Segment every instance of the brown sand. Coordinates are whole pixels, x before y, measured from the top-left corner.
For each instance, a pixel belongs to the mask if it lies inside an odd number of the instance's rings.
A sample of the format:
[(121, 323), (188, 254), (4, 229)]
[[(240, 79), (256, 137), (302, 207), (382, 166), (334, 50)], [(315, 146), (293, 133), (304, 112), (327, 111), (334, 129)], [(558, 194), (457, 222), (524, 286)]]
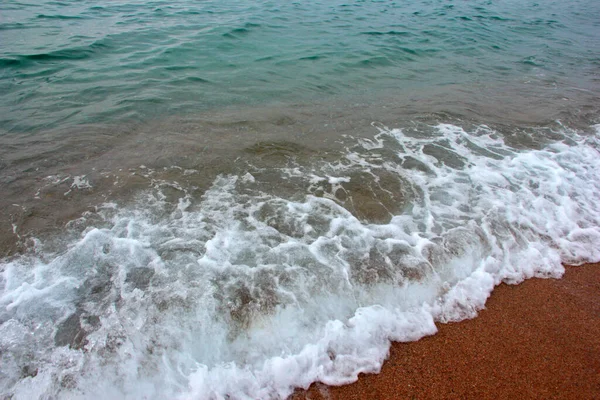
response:
[(600, 264), (589, 264), (578, 267), (568, 267), (563, 279), (531, 279), (517, 286), (501, 285), (496, 288), (480, 315), (472, 320), (448, 324), (438, 324), (439, 331), (436, 335), (411, 343), (394, 343), (379, 375), (361, 375), (356, 383), (339, 387), (329, 387), (322, 384), (313, 384), (308, 391), (298, 391), (291, 397), (295, 400), (306, 399), (534, 399), (600, 399)]

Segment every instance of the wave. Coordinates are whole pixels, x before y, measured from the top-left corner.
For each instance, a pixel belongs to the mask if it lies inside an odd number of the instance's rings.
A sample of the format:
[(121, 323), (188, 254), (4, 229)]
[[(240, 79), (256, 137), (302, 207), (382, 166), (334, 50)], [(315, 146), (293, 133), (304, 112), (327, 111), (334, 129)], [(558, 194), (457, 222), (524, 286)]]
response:
[(249, 34), (254, 30), (261, 27), (261, 25), (260, 24), (250, 23), (245, 23), (243, 27), (234, 28), (227, 32), (222, 35), (223, 37), (230, 38), (238, 38), (243, 37)]
[(80, 16), (59, 15), (53, 15), (39, 14), (35, 17), (38, 19), (52, 19), (65, 20), (69, 20), (76, 19), (74, 20), (86, 19), (86, 17)]
[(21, 29), (25, 29), (32, 28), (32, 26), (22, 23), (14, 22), (12, 23), (0, 23), (0, 30), (4, 30)]
[[(538, 149), (517, 149), (508, 145), (498, 133), (485, 125), (466, 129), (452, 124), (440, 124), (424, 129), (392, 129), (376, 124), (377, 134), (364, 138), (348, 138), (340, 156), (299, 162), (310, 157), (311, 149), (286, 142), (262, 142), (246, 149), (256, 162), (244, 162), (240, 172), (220, 175), (200, 197), (187, 182), (204, 171), (178, 169), (180, 178), (162, 179), (160, 173), (141, 165), (137, 172), (153, 185), (131, 205), (103, 204), (68, 224), (62, 250), (52, 251), (34, 239), (31, 253), (0, 262), (0, 356), (4, 370), (0, 380), (1, 395), (22, 398), (45, 396), (127, 398), (285, 398), (297, 387), (306, 387), (315, 380), (334, 385), (355, 381), (360, 372), (378, 372), (392, 341), (412, 341), (436, 332), (435, 323), (473, 318), (499, 282), (517, 283), (529, 277), (561, 277), (563, 264), (600, 261), (600, 207), (596, 199), (600, 188), (599, 134), (585, 135), (565, 128), (553, 134), (558, 139)], [(71, 190), (88, 190), (93, 185), (82, 177), (72, 177)]]
[(23, 67), (28, 66), (34, 63), (54, 62), (78, 60), (85, 60), (97, 56), (98, 54), (111, 48), (112, 46), (107, 40), (100, 40), (85, 46), (73, 47), (66, 49), (57, 50), (44, 53), (21, 55), (13, 55), (9, 57), (0, 58), (0, 67), (12, 67), (16, 66)]
[(410, 32), (404, 31), (396, 31), (393, 30), (389, 31), (372, 31), (362, 32), (360, 33), (364, 35), (379, 36), (383, 36), (387, 35), (396, 36), (409, 36), (414, 35)]

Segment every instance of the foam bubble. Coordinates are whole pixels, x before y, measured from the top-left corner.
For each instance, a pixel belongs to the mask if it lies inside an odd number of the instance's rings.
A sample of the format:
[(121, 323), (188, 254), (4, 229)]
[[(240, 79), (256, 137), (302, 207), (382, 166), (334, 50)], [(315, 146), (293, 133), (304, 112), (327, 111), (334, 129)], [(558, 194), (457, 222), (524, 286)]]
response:
[[(309, 165), (290, 163), (267, 171), (296, 191), (289, 196), (265, 179), (265, 169), (248, 165), (240, 174), (220, 175), (200, 198), (181, 182), (164, 180), (147, 167), (142, 168), (152, 185), (132, 206), (105, 204), (67, 227), (79, 234), (57, 254), (35, 252), (1, 262), (0, 323), (1, 395), (21, 398), (59, 396), (69, 398), (285, 398), (297, 387), (305, 387), (315, 381), (338, 385), (356, 380), (360, 372), (378, 372), (392, 341), (412, 341), (436, 332), (435, 321), (456, 321), (476, 316), (497, 283), (517, 283), (531, 277), (561, 277), (563, 264), (600, 261), (600, 207), (596, 199), (600, 188), (599, 139), (563, 129), (564, 142), (551, 143), (538, 150), (510, 148), (493, 129), (482, 125), (469, 131), (455, 125), (439, 124), (423, 135), (379, 126), (376, 136), (351, 142), (346, 152), (336, 162), (317, 161)], [(189, 178), (198, 172), (181, 169), (181, 175)], [(80, 177), (77, 187), (85, 189), (89, 184)]]

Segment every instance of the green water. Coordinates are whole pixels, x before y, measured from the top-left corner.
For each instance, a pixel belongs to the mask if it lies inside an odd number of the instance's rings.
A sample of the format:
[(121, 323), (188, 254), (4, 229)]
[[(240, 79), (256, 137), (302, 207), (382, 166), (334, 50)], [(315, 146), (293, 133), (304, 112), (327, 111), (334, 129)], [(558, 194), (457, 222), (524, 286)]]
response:
[(511, 88), (511, 96), (523, 98), (523, 103), (540, 101), (550, 96), (571, 98), (584, 91), (598, 91), (600, 77), (600, 2), (593, 0), (552, 1), (548, 0), (470, 1), (306, 1), (288, 2), (266, 1), (124, 1), (30, 2), (4, 1), (0, 6), (0, 125), (3, 132), (33, 131), (89, 123), (114, 123), (189, 114), (222, 107), (317, 101), (345, 98), (371, 98), (383, 94), (400, 98), (408, 91), (428, 91), (434, 95), (440, 89), (453, 87), (459, 101), (478, 101), (499, 88)]

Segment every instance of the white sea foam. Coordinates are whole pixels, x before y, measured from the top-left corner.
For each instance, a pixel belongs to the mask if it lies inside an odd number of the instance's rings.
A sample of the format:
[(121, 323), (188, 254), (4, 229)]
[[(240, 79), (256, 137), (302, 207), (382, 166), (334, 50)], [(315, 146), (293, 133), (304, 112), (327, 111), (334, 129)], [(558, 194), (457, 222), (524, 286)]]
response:
[[(549, 144), (541, 150), (519, 150), (508, 147), (497, 133), (484, 125), (468, 133), (456, 125), (440, 124), (431, 135), (410, 135), (401, 130), (380, 127), (377, 136), (356, 142), (339, 162), (280, 168), (280, 179), (305, 181), (307, 194), (292, 199), (262, 188), (259, 168), (217, 178), (201, 198), (194, 198), (180, 183), (152, 180), (155, 188), (141, 195), (135, 206), (120, 207), (115, 204), (99, 207), (94, 220), (61, 254), (32, 254), (2, 261), (0, 280), (0, 394), (18, 399), (57, 396), (63, 398), (286, 398), (295, 387), (306, 387), (314, 380), (337, 385), (355, 380), (360, 372), (377, 372), (388, 352), (390, 340), (411, 341), (436, 332), (434, 321), (453, 321), (475, 317), (496, 285), (503, 281), (515, 284), (529, 277), (561, 277), (564, 263), (600, 261), (600, 159), (598, 138), (564, 130), (565, 141)], [(384, 173), (399, 177), (410, 200), (385, 222), (357, 218), (349, 209), (353, 193), (350, 185), (359, 172), (379, 184)], [(169, 202), (163, 192), (166, 187), (181, 193), (176, 203)], [(390, 191), (382, 184), (376, 189), (383, 195)]]

